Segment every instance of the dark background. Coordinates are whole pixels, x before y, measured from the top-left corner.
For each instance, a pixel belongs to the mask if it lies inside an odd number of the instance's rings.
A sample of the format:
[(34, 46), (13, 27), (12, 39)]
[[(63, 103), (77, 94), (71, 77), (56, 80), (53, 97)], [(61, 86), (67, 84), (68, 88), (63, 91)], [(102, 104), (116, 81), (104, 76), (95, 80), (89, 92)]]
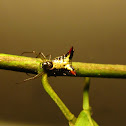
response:
[[(0, 0), (0, 53), (5, 53), (19, 55), (25, 51), (33, 51), (42, 52), (46, 55), (51, 53), (53, 58), (67, 52), (74, 45), (75, 51), (73, 61), (84, 62), (107, 64), (126, 64), (126, 60), (125, 56), (126, 50), (126, 0), (52, 0)], [(12, 71), (0, 70), (0, 125), (15, 126), (35, 125), (46, 126), (60, 126), (58, 125), (67, 126), (67, 120), (66, 120), (60, 110), (47, 94), (44, 90), (41, 84), (40, 79), (34, 80), (18, 85), (15, 83), (21, 81), (29, 77), (24, 73), (16, 72)], [(100, 126), (122, 126), (126, 125), (126, 79), (113, 79), (95, 78), (91, 78), (90, 98), (90, 102), (93, 112), (93, 117)], [(71, 111), (77, 116), (82, 109), (82, 100), (83, 78), (67, 77), (50, 77), (49, 80), (52, 86)]]

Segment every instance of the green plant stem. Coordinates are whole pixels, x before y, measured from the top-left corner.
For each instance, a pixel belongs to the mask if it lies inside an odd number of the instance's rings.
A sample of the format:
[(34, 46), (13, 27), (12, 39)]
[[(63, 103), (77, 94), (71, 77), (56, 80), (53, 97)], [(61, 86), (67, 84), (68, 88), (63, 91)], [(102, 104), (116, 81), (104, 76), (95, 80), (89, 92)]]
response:
[(75, 123), (76, 118), (75, 117), (69, 110), (61, 100), (52, 88), (48, 82), (47, 78), (47, 74), (44, 74), (42, 77), (42, 83), (44, 88), (49, 95), (55, 102), (62, 112), (68, 121)]
[[(126, 78), (126, 65), (120, 65), (102, 64), (86, 63), (76, 62), (72, 62), (72, 64), (76, 71), (78, 77), (96, 77), (113, 78)], [(40, 63), (43, 62), (40, 58), (35, 58), (20, 56), (5, 54), (0, 54), (0, 69), (4, 69), (8, 70), (19, 71), (24, 72), (31, 73), (35, 74), (39, 72), (41, 67)]]
[(31, 73), (35, 74), (38, 73), (39, 67), (40, 69), (40, 64), (42, 61), (41, 59), (37, 58), (27, 57), (14, 55), (4, 54), (0, 54), (0, 69), (3, 69), (17, 71)]
[(89, 90), (90, 82), (90, 78), (89, 77), (85, 77), (85, 83), (83, 91), (83, 109), (89, 111), (90, 111), (89, 98)]
[(75, 126), (98, 126), (98, 125), (93, 119), (91, 116), (91, 112), (89, 102), (89, 92), (90, 82), (90, 78), (89, 77), (85, 77), (85, 84), (83, 90), (83, 109), (80, 113), (76, 121)]
[(72, 62), (73, 66), (75, 69), (77, 73), (77, 76), (94, 77), (98, 77), (113, 78), (126, 78), (126, 65), (120, 65), (104, 64), (99, 64), (91, 63), (87, 63), (73, 62), (73, 64)]

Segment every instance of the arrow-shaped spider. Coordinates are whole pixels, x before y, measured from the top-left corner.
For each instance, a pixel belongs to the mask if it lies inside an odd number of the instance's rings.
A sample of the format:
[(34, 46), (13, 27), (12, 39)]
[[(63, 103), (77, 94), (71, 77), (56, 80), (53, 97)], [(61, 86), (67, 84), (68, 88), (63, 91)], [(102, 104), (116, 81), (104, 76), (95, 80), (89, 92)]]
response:
[(67, 75), (71, 74), (75, 76), (76, 76), (76, 73), (73, 67), (72, 68), (72, 63), (71, 61), (73, 56), (74, 50), (72, 46), (69, 51), (65, 54), (61, 56), (59, 56), (55, 58), (52, 61), (51, 59), (51, 55), (49, 55), (49, 59), (48, 61), (46, 57), (41, 51), (38, 55), (35, 51), (31, 52), (24, 52), (21, 54), (28, 53), (32, 53), (36, 54), (36, 58), (40, 58), (44, 61), (40, 64), (42, 64), (41, 67), (42, 67), (44, 71), (30, 78), (24, 80), (23, 82), (34, 79), (40, 76), (45, 72), (49, 74), (47, 75), (55, 75), (53, 76), (62, 75)]

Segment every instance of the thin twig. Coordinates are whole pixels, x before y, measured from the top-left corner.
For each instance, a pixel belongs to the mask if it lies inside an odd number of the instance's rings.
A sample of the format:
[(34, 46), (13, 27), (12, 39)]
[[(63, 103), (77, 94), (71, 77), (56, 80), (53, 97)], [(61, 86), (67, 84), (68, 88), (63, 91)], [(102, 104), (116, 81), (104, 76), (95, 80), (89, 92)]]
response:
[(61, 100), (52, 88), (48, 82), (47, 78), (47, 74), (44, 74), (42, 77), (42, 83), (44, 88), (49, 95), (54, 101), (60, 109), (68, 121), (73, 122), (71, 123), (75, 123), (76, 118), (75, 117), (69, 110), (66, 106)]
[[(96, 77), (113, 78), (126, 78), (126, 65), (120, 65), (102, 64), (86, 63), (76, 62), (72, 62), (72, 64), (76, 71), (78, 77)], [(23, 72), (36, 74), (42, 70), (41, 65), (41, 64), (43, 61), (43, 60), (39, 58), (35, 58), (20, 56), (5, 54), (0, 54), (0, 69), (3, 69), (17, 71)]]

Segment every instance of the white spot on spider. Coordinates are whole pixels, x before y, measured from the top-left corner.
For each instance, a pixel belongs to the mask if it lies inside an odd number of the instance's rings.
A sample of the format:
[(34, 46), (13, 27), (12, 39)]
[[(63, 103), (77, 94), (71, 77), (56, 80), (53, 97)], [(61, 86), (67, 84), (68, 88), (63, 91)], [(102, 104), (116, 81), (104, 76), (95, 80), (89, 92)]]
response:
[(64, 73), (62, 74), (66, 76), (66, 73)]

